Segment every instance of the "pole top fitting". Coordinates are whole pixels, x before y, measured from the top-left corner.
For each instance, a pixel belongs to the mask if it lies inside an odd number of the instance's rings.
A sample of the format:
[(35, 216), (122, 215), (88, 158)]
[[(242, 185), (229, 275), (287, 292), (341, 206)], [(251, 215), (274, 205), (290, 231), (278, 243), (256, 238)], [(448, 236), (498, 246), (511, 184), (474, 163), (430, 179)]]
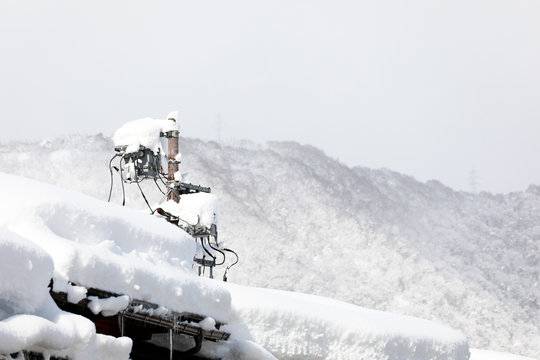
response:
[(179, 136), (179, 131), (177, 130), (172, 130), (170, 131), (164, 132), (160, 132), (160, 137), (171, 138), (178, 138)]

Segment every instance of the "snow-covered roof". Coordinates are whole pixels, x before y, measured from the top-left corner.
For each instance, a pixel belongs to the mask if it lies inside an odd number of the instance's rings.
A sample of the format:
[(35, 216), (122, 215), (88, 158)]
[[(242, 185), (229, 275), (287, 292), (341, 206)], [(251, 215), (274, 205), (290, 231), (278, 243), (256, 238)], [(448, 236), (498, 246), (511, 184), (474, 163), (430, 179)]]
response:
[(0, 226), (0, 359), (5, 359), (1, 355), (16, 353), (22, 350), (36, 350), (59, 356), (67, 356), (74, 360), (107, 359), (127, 359), (131, 350), (132, 343), (130, 338), (116, 338), (96, 333), (95, 325), (89, 320), (83, 317), (62, 311), (58, 308), (49, 295), (48, 285), (54, 270), (53, 258), (33, 241), (20, 236)]
[(246, 324), (249, 329), (253, 340), (282, 359), (396, 359), (427, 359), (434, 360), (467, 359), (469, 351), (467, 340), (461, 332), (439, 323), (417, 318), (368, 309), (328, 298), (279, 290), (252, 288), (228, 283), (228, 288), (231, 293), (234, 317), (226, 328)]
[(230, 308), (230, 294), (219, 282), (197, 277), (192, 268), (192, 262), (195, 251), (195, 243), (192, 237), (179, 228), (162, 220), (134, 210), (42, 183), (10, 175), (0, 174), (0, 196), (3, 200), (3, 205), (0, 209), (0, 225), (30, 240), (49, 254), (54, 262), (54, 284), (60, 287), (70, 281), (86, 287), (92, 287), (123, 294), (162, 305), (172, 310), (206, 314), (222, 322), (227, 322)]

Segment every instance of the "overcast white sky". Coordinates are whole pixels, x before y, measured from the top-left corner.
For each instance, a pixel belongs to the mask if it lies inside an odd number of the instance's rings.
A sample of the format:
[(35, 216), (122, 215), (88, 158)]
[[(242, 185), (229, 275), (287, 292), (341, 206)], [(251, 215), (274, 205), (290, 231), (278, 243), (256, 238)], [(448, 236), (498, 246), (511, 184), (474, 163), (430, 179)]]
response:
[[(171, 110), (180, 109), (183, 136), (211, 139), (292, 140), (311, 144), (349, 165), (389, 168), (424, 180), (437, 179), (456, 189), (468, 189), (468, 175), (473, 168), (478, 175), (478, 188), (495, 192), (521, 190), (531, 183), (540, 183), (540, 0), (472, 0), (274, 1), (38, 1), (4, 0), (0, 1), (0, 141), (26, 138), (37, 139), (76, 132), (112, 134), (123, 122), (142, 117), (163, 117)], [(215, 128), (221, 118), (221, 133)]]

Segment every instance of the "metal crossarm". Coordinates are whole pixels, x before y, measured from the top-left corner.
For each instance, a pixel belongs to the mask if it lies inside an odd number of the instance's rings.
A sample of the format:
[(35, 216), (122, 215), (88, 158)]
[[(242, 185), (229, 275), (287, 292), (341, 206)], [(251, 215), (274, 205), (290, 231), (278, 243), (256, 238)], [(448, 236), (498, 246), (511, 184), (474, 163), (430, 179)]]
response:
[(200, 192), (211, 193), (211, 188), (209, 187), (204, 187), (202, 186), (189, 183), (185, 183), (177, 180), (172, 180), (168, 181), (170, 182), (180, 195), (187, 194), (198, 193)]

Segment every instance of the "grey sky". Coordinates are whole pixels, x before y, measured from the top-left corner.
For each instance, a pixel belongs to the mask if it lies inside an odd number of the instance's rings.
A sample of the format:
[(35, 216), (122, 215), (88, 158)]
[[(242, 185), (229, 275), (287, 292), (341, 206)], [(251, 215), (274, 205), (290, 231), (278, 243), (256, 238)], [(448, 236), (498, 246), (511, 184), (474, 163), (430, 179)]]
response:
[(125, 121), (146, 116), (163, 117), (171, 110), (180, 109), (183, 135), (210, 139), (219, 136), (215, 125), (220, 118), (222, 139), (244, 138), (256, 141), (291, 140), (312, 144), (347, 164), (389, 168), (426, 180), (436, 178), (456, 189), (467, 189), (470, 170), (476, 169), (480, 189), (502, 192), (524, 189), (529, 183), (540, 183), (540, 69), (540, 2), (516, 0), (300, 1), (37, 1), (1, 0), (0, 5), (0, 141), (23, 138), (40, 138), (76, 132), (110, 134)]

